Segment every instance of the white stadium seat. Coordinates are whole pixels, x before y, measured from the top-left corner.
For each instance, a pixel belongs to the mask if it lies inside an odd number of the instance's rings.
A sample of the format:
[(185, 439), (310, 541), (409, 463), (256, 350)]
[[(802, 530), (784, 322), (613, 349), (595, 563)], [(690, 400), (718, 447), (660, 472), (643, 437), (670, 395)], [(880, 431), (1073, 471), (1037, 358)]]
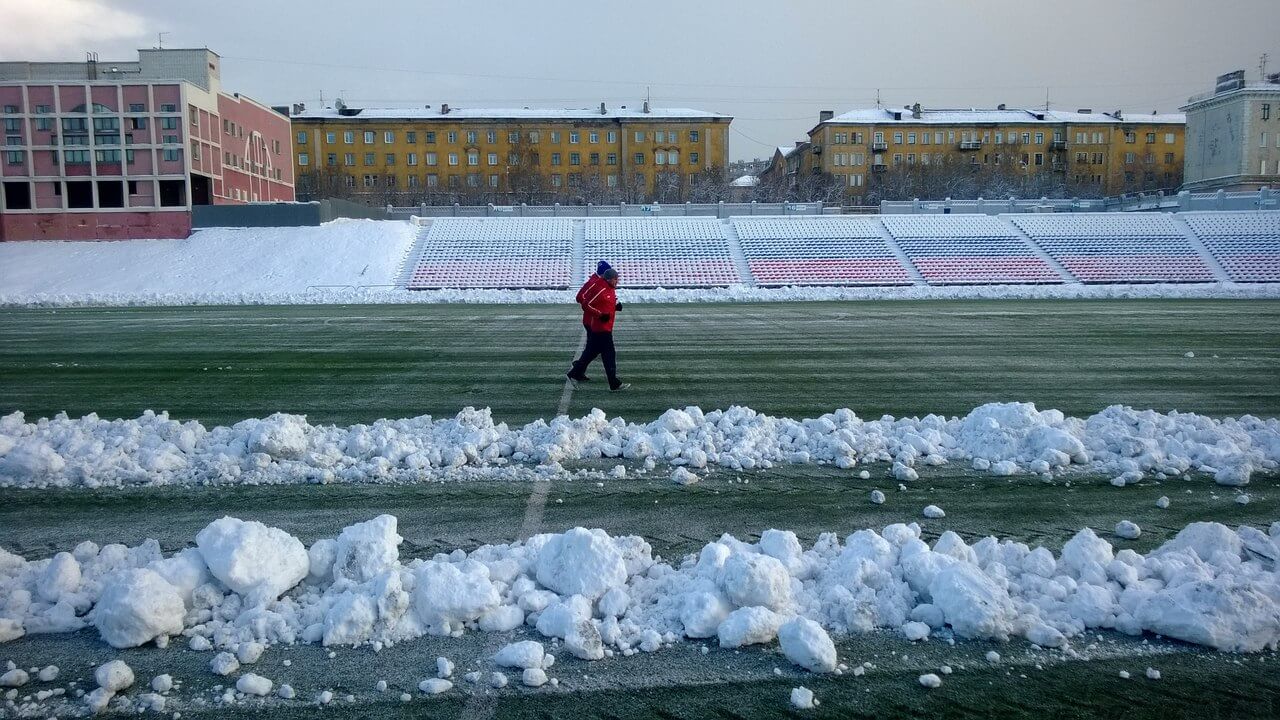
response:
[(1280, 211), (1256, 211), (1252, 212), (1205, 212), (1187, 213), (1182, 216), (1234, 282), (1280, 282)]
[(1024, 231), (1046, 252), (1083, 283), (1210, 282), (1215, 279), (1213, 271), (1167, 213), (1063, 213), (1059, 214), (1017, 214), (1005, 216)]

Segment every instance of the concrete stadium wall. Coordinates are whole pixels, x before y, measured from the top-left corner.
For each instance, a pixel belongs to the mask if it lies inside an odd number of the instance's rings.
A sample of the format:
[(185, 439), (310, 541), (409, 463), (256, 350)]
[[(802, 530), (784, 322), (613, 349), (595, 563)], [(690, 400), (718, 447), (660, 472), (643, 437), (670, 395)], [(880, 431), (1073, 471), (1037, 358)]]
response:
[(210, 205), (192, 207), (192, 226), (196, 228), (219, 227), (290, 227), (313, 226), (339, 218), (394, 219), (385, 209), (365, 206), (341, 200), (325, 200), (305, 203), (263, 203), (243, 205)]

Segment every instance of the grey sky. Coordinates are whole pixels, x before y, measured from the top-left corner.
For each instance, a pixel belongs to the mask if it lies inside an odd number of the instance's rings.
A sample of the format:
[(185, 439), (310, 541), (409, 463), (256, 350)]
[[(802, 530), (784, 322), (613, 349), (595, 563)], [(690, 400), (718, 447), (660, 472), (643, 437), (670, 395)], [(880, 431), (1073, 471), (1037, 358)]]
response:
[(693, 107), (732, 114), (731, 159), (768, 156), (772, 146), (803, 138), (821, 109), (843, 110), (874, 105), (877, 87), (885, 104), (901, 106), (917, 101), (932, 107), (1043, 106), (1047, 89), (1053, 108), (1123, 109), (1132, 113), (1175, 110), (1189, 95), (1209, 89), (1215, 75), (1240, 67), (1256, 78), (1260, 53), (1270, 52), (1272, 70), (1280, 72), (1280, 13), (1275, 0), (876, 0), (797, 0), (773, 3), (763, 0), (393, 0), (357, 3), (328, 0), (221, 0), (201, 3), (169, 0), (0, 0), (12, 24), (0, 40), (0, 59), (82, 59), (86, 50), (97, 50), (102, 59), (132, 59), (135, 47), (151, 47), (162, 30), (166, 47), (209, 47), (223, 55), (224, 84), (270, 104), (331, 102), (337, 94), (356, 105), (569, 106), (639, 104), (649, 88), (655, 105)]

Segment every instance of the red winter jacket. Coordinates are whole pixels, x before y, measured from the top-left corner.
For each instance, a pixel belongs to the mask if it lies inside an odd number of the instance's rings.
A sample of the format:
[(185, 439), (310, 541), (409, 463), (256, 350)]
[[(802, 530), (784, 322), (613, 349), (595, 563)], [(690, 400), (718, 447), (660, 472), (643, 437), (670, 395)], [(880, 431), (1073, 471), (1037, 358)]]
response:
[[(617, 303), (616, 292), (607, 281), (593, 274), (577, 293), (576, 300), (583, 308), (583, 323), (591, 332), (612, 332)], [(601, 317), (607, 315), (607, 320)]]

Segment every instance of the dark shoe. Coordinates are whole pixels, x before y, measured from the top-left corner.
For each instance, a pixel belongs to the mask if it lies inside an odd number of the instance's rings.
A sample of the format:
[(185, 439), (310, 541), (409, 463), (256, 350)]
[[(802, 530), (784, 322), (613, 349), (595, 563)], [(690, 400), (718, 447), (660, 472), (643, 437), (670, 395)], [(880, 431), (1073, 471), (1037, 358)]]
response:
[(572, 371), (566, 372), (566, 377), (571, 380), (575, 382), (590, 382), (590, 378), (582, 374), (576, 374)]
[(619, 383), (610, 386), (610, 392), (619, 392), (624, 391), (632, 387), (630, 383), (617, 382)]

